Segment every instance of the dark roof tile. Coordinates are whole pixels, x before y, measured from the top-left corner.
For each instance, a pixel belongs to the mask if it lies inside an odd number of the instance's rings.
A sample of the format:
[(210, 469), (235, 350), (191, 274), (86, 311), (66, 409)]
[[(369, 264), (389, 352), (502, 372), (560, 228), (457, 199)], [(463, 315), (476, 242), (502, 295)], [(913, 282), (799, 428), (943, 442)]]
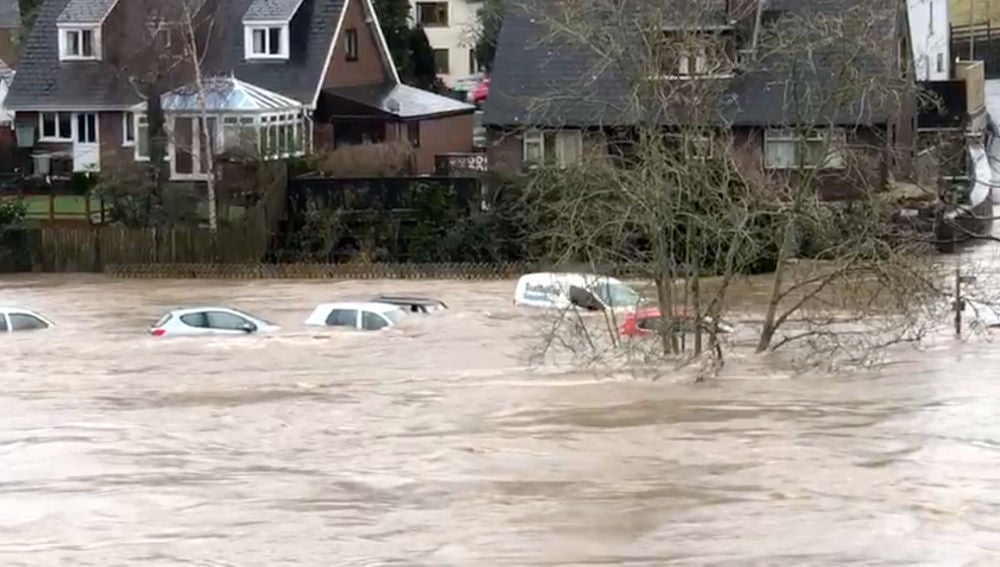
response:
[(286, 21), (292, 18), (303, 0), (254, 0), (244, 15), (243, 20), (247, 22)]
[(70, 0), (58, 16), (58, 23), (62, 24), (71, 23), (99, 23), (103, 21), (118, 0)]
[[(637, 123), (634, 106), (630, 107), (628, 82), (623, 71), (600, 61), (589, 51), (554, 37), (534, 15), (520, 9), (510, 9), (506, 15), (500, 31), (488, 97), (484, 107), (484, 125), (498, 127), (538, 126), (547, 127), (599, 127), (632, 125)], [(736, 125), (783, 125), (796, 115), (794, 105), (790, 103), (785, 80), (774, 73), (775, 61), (766, 62), (762, 70), (740, 74), (729, 83), (719, 116)], [(825, 14), (841, 12), (868, 0), (766, 0), (774, 8), (787, 9), (797, 16), (812, 9)], [(831, 118), (838, 124), (883, 123), (886, 117), (884, 109), (870, 107), (868, 101), (862, 101)], [(817, 73), (801, 79), (823, 88), (823, 65), (820, 57)], [(677, 123), (677, 118), (664, 111), (659, 118), (664, 124)]]
[(14, 110), (47, 109), (80, 109), (123, 108), (142, 101), (121, 71), (109, 63), (102, 61), (76, 61), (60, 64), (58, 52), (57, 18), (71, 0), (47, 0), (39, 7), (34, 27), (23, 48), (19, 68), (4, 105)]

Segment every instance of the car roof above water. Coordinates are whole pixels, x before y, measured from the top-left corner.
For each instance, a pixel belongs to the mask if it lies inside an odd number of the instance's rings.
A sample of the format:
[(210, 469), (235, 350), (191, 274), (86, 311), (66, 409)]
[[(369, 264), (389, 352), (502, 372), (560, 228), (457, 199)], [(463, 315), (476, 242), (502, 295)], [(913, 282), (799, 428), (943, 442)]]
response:
[(393, 304), (368, 301), (346, 301), (342, 302), (338, 302), (324, 303), (317, 306), (315, 311), (328, 311), (336, 309), (368, 311), (372, 312), (382, 313), (399, 310), (399, 306)]

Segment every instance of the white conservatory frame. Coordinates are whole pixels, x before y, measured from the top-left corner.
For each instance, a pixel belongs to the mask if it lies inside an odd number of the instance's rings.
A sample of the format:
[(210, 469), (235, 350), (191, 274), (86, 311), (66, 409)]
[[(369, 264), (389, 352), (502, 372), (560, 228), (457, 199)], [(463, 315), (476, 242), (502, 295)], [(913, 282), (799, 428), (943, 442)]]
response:
[[(233, 77), (205, 79), (206, 110), (209, 132), (214, 139), (214, 156), (219, 155), (252, 140), (261, 159), (271, 160), (302, 156), (312, 151), (313, 126), (310, 109), (298, 101), (238, 80)], [(168, 141), (166, 159), (170, 161), (170, 180), (207, 180), (208, 171), (203, 171), (201, 119), (203, 115), (197, 89), (189, 85), (164, 94), (162, 100)], [(177, 126), (179, 121), (191, 120), (191, 146), (190, 150), (191, 160), (191, 171), (177, 172), (178, 162)], [(138, 124), (145, 118), (146, 104), (142, 103), (133, 109), (137, 115), (133, 123), (137, 129), (134, 137), (138, 143)], [(140, 157), (136, 149), (136, 160), (149, 159)]]

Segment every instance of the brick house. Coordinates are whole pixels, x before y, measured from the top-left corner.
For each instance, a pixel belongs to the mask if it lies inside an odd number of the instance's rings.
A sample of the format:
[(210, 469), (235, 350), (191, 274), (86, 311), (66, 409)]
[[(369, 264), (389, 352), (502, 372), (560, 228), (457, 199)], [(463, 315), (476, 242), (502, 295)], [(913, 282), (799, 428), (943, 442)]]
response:
[[(215, 150), (220, 152), (252, 138), (264, 158), (293, 157), (339, 144), (401, 140), (413, 143), (413, 174), (433, 173), (435, 153), (470, 151), (472, 147), (473, 106), (403, 85), (391, 59), (370, 0), (179, 0), (176, 6), (189, 6), (202, 60), (203, 89), (197, 89), (190, 60), (184, 57), (185, 37), (178, 16), (155, 12), (166, 4), (145, 0), (45, 0), (39, 11), (6, 105), (15, 113), (20, 146), (30, 146), (37, 173), (101, 170), (102, 160), (119, 159), (149, 160), (147, 105), (134, 80), (168, 59), (159, 77), (171, 181), (200, 181), (207, 176), (201, 143), (202, 97)], [(148, 66), (135, 55), (150, 51)]]
[[(684, 33), (718, 34), (724, 69), (702, 74), (705, 55), (685, 57), (673, 62), (667, 80), (718, 81), (724, 91), (717, 114), (727, 134), (742, 154), (740, 164), (768, 174), (793, 176), (801, 166), (818, 171), (817, 188), (823, 196), (833, 199), (847, 197), (858, 187), (884, 187), (894, 173), (909, 174), (915, 147), (916, 101), (880, 106), (862, 100), (816, 117), (809, 139), (801, 139), (801, 116), (788, 94), (795, 90), (790, 80), (756, 64), (757, 42), (766, 27), (776, 25), (786, 17), (839, 14), (869, 6), (865, 0), (706, 0), (697, 4), (701, 27), (685, 28)], [(636, 117), (623, 109), (629, 93), (627, 81), (613, 65), (603, 65), (584, 48), (564, 42), (541, 24), (537, 15), (518, 8), (507, 11), (498, 41), (489, 99), (485, 105), (484, 123), (489, 130), (489, 168), (511, 172), (541, 161), (565, 164), (583, 159), (590, 151), (607, 156), (615, 152), (609, 146), (637, 124)], [(891, 60), (901, 62), (888, 72), (912, 81), (907, 2), (898, 0), (884, 22), (885, 46)], [(684, 120), (668, 110), (657, 116), (665, 130), (682, 127)], [(824, 71), (821, 57), (814, 74), (803, 79), (808, 88), (821, 90)], [(864, 168), (846, 166), (844, 148), (863, 155)], [(580, 93), (566, 97), (552, 89), (561, 87)], [(670, 33), (672, 23), (666, 22), (663, 33)]]

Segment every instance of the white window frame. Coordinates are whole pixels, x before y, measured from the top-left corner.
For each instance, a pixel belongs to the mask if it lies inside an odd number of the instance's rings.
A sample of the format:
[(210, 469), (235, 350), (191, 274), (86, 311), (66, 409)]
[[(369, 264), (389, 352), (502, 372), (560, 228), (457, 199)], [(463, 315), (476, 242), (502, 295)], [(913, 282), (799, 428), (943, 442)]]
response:
[[(99, 115), (95, 112), (80, 112), (74, 114), (74, 144), (99, 145)], [(91, 124), (87, 121), (87, 117), (93, 117), (93, 123)], [(88, 138), (82, 140), (81, 137)]]
[[(38, 115), (39, 137), (39, 142), (74, 142), (73, 123), (75, 119), (72, 112), (40, 112)], [(55, 136), (44, 136), (44, 119), (46, 115), (50, 115), (54, 117), (56, 134)], [(69, 132), (62, 132), (60, 128), (59, 114), (69, 115)]]
[[(144, 113), (134, 113), (134, 126), (135, 130), (134, 137), (134, 157), (135, 161), (143, 162), (147, 162), (151, 159), (149, 153), (150, 146), (148, 116)], [(140, 154), (141, 146), (139, 139), (144, 135), (146, 139), (146, 155)]]
[(132, 112), (127, 111), (122, 113), (122, 147), (132, 147), (136, 145), (136, 114)]
[[(582, 160), (583, 148), (583, 131), (578, 129), (543, 130), (533, 129), (525, 131), (522, 137), (522, 164), (529, 168), (542, 166), (548, 163), (553, 163), (560, 167), (566, 167), (578, 163)], [(550, 136), (554, 136), (552, 143), (554, 155), (546, 155), (546, 138)], [(529, 153), (536, 150), (532, 148), (536, 148), (541, 160), (529, 159)]]
[[(58, 26), (58, 43), (60, 59), (64, 61), (77, 61), (101, 60), (101, 30), (99, 26)], [(91, 37), (91, 45), (92, 53), (88, 55), (82, 54), (83, 44), (83, 33), (90, 33)], [(70, 38), (70, 34), (77, 34), (80, 53), (71, 53), (70, 50), (71, 43)]]
[[(290, 48), (289, 26), (287, 22), (273, 21), (275, 22), (256, 22), (244, 25), (245, 58), (249, 60), (256, 59), (288, 59)], [(254, 33), (263, 31), (264, 37), (264, 51), (260, 53), (255, 51)], [(277, 52), (271, 54), (271, 32), (274, 28), (279, 30), (279, 42)]]
[[(268, 160), (304, 156), (311, 150), (311, 125), (306, 111), (292, 109), (287, 111), (260, 114), (232, 113), (210, 114), (207, 119), (215, 121), (215, 148), (216, 156), (236, 147), (228, 145), (227, 133), (237, 132), (241, 139), (249, 131), (256, 135), (260, 158)], [(167, 123), (173, 132), (174, 120), (181, 118), (193, 120), (192, 145), (192, 173), (178, 173), (172, 164), (170, 175), (171, 180), (203, 180), (207, 178), (207, 172), (201, 171), (203, 165), (200, 159), (202, 138), (200, 121), (201, 115), (186, 114), (169, 117)], [(176, 149), (172, 136), (167, 159), (175, 163), (174, 157)], [(275, 139), (275, 144), (271, 147), (271, 138)]]
[[(841, 169), (845, 167), (843, 156), (840, 150), (846, 143), (846, 131), (841, 128), (815, 128), (803, 137), (792, 129), (765, 129), (764, 144), (764, 154), (765, 168), (773, 170), (820, 169)], [(814, 163), (804, 163), (804, 147), (814, 143), (820, 143), (826, 146), (826, 155), (822, 164)], [(775, 145), (792, 146), (793, 155), (791, 163), (783, 164), (774, 163), (771, 157), (770, 148)]]

